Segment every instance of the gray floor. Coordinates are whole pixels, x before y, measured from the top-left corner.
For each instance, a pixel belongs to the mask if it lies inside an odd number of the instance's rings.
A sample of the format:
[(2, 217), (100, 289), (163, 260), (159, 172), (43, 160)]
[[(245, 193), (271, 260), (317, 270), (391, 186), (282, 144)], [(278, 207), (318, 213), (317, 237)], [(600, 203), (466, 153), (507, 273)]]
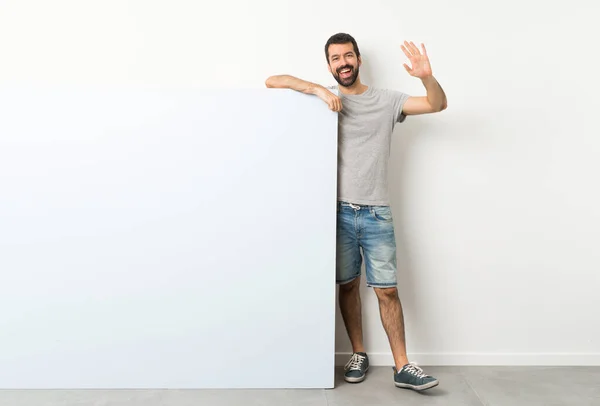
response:
[(538, 405), (548, 406), (559, 405), (600, 406), (600, 367), (425, 367), (425, 371), (439, 378), (440, 386), (421, 393), (394, 387), (392, 382), (391, 367), (372, 367), (365, 381), (359, 384), (347, 384), (341, 378), (341, 371), (337, 370), (336, 388), (328, 390), (132, 390), (48, 391), (42, 390), (32, 391), (0, 390), (0, 405), (13, 406), (198, 406), (284, 406), (288, 405), (307, 406), (356, 406), (405, 405), (454, 405), (469, 406), (488, 405), (499, 406)]

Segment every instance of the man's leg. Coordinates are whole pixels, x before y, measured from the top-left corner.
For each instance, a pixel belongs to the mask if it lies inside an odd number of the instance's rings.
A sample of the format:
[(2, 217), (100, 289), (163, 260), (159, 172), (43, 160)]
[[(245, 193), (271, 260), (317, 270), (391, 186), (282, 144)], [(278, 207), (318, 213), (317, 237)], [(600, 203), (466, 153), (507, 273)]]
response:
[(368, 369), (368, 357), (364, 350), (362, 331), (362, 318), (360, 294), (360, 274), (362, 261), (356, 225), (356, 221), (358, 214), (356, 209), (349, 205), (339, 203), (338, 207), (337, 224), (337, 250), (336, 279), (339, 286), (339, 306), (347, 332), (353, 348), (353, 353), (345, 368), (344, 379), (348, 382), (356, 383), (364, 380)]
[(339, 294), (339, 305), (342, 316), (354, 353), (364, 353), (365, 351), (363, 343), (362, 318), (360, 291), (360, 277), (357, 278), (346, 284), (340, 285)]
[(393, 288), (374, 288), (378, 298), (381, 320), (387, 335), (395, 362), (394, 375), (394, 381), (396, 386), (403, 388), (418, 390), (423, 390), (431, 388), (438, 385), (438, 380), (424, 373), (422, 369), (415, 365), (409, 363), (406, 353), (404, 322), (402, 309), (397, 290), (394, 286)]
[(417, 366), (408, 362), (406, 351), (405, 334), (403, 312), (397, 289), (397, 268), (395, 235), (392, 214), (389, 207), (377, 206), (370, 208), (369, 212), (365, 219), (365, 231), (361, 243), (364, 251), (367, 281), (368, 285), (374, 288), (379, 301), (380, 317), (388, 338), (394, 359), (394, 382), (397, 387), (419, 390), (428, 389), (438, 384), (438, 380), (426, 374)]
[(403, 312), (397, 289), (395, 286), (388, 288), (374, 288), (375, 292), (378, 298), (381, 321), (388, 338), (397, 370), (401, 370), (403, 366), (409, 363), (406, 352), (405, 331)]
[(344, 378), (347, 382), (354, 383), (362, 382), (365, 378), (369, 368), (369, 360), (363, 345), (362, 322), (362, 316), (360, 294), (360, 277), (358, 277), (347, 283), (340, 285), (339, 294), (339, 303), (342, 316), (353, 350), (352, 356), (345, 366)]

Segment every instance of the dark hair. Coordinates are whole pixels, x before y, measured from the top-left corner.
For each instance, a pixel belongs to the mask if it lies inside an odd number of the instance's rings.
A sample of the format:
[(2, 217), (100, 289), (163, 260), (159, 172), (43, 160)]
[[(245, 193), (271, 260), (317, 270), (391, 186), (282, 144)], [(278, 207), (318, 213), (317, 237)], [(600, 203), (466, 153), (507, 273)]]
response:
[(352, 43), (357, 57), (361, 55), (356, 41), (350, 34), (344, 33), (338, 33), (331, 36), (327, 41), (325, 45), (325, 54), (328, 63), (329, 61), (329, 46), (332, 44), (341, 44)]

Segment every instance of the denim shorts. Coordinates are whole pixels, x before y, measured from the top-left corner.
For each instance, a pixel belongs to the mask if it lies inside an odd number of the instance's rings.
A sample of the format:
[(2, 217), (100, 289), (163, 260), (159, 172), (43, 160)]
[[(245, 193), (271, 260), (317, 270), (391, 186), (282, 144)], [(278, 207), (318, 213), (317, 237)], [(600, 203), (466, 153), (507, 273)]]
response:
[(348, 283), (361, 275), (361, 268), (364, 256), (367, 285), (371, 287), (393, 287), (397, 285), (397, 275), (396, 244), (393, 220), (390, 206), (381, 206), (357, 205), (344, 202), (338, 202), (337, 215), (336, 281), (339, 285)]

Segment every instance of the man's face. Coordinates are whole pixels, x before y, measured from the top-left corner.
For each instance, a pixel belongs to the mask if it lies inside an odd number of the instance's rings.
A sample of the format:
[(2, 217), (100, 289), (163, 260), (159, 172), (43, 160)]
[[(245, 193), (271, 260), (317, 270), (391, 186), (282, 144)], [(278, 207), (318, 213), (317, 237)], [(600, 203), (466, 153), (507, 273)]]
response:
[(361, 63), (360, 57), (356, 56), (352, 43), (348, 43), (346, 44), (331, 44), (329, 47), (329, 63), (328, 67), (333, 76), (340, 85), (345, 87), (349, 87), (353, 85), (358, 77), (359, 73), (359, 67)]

